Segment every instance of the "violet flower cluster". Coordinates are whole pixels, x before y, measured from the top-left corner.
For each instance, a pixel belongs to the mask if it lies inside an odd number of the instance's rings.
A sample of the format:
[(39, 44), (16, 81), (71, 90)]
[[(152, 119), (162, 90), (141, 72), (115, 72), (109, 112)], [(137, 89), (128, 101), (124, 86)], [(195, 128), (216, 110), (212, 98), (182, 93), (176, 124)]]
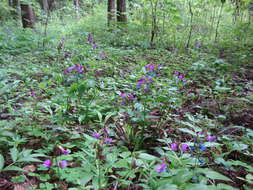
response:
[[(105, 128), (103, 131), (104, 135), (105, 136), (102, 140), (103, 143), (109, 145), (113, 142), (113, 139), (109, 137), (108, 136), (109, 130)], [(103, 135), (102, 133), (94, 132), (93, 131), (92, 136), (94, 138), (99, 139), (104, 136)]]
[(135, 87), (140, 88), (143, 86), (143, 85), (152, 83), (153, 82), (154, 82), (152, 78), (153, 77), (147, 76), (144, 77), (144, 76), (140, 78), (137, 82), (137, 86)]
[(149, 72), (155, 72), (155, 71), (157, 67), (157, 65), (155, 64), (149, 64), (145, 66), (144, 65), (145, 70)]
[(94, 40), (94, 39), (91, 33), (89, 33), (87, 39), (88, 43), (92, 46), (93, 49), (98, 49), (99, 48)]
[(158, 173), (161, 173), (165, 171), (166, 171), (166, 167), (167, 167), (165, 163), (163, 163), (159, 164), (159, 165), (156, 169), (155, 167), (155, 171)]
[(216, 136), (206, 134), (208, 133), (204, 131), (199, 131), (201, 132), (197, 132), (197, 135), (204, 135), (204, 137), (205, 137), (207, 141), (212, 142), (214, 142), (216, 140)]
[(153, 83), (154, 82), (153, 77), (155, 77), (157, 73), (156, 74), (158, 66), (155, 64), (147, 64), (149, 65), (145, 65), (144, 67), (147, 72), (145, 76), (143, 76), (139, 79), (138, 79), (136, 88), (140, 88), (145, 85), (146, 86), (145, 91), (146, 92), (147, 92), (149, 88), (149, 84)]
[[(63, 168), (67, 167), (68, 166), (68, 162), (65, 160), (61, 160), (57, 163), (58, 167)], [(43, 166), (47, 168), (52, 168), (50, 167), (54, 164), (53, 163), (52, 161), (48, 159), (47, 161), (46, 159), (43, 163)], [(59, 146), (59, 150), (60, 150), (62, 154), (67, 155), (71, 153), (71, 151), (67, 149), (62, 148), (64, 147)]]
[(176, 143), (174, 143), (170, 144), (170, 146), (171, 150), (176, 151), (180, 150), (184, 152), (188, 150), (189, 148), (190, 147), (186, 144), (182, 144), (180, 145)]
[(78, 64), (75, 65), (70, 67), (66, 69), (66, 70), (62, 73), (66, 75), (67, 74), (72, 73), (70, 72), (75, 72), (81, 74), (86, 73), (87, 72), (87, 68), (86, 70), (85, 66)]
[(176, 75), (178, 79), (182, 81), (183, 82), (187, 82), (186, 78), (185, 80), (185, 75), (180, 72), (176, 72), (178, 71), (174, 72), (174, 75)]
[[(175, 151), (182, 150), (180, 151), (184, 152), (188, 150), (193, 151), (191, 152), (195, 152), (196, 148), (201, 151), (205, 151), (207, 149), (205, 145), (203, 144), (205, 143), (198, 142), (198, 140), (199, 139), (195, 138), (195, 145), (193, 146), (189, 146), (186, 144), (182, 144), (180, 145), (176, 143), (171, 143), (170, 146), (171, 150)], [(200, 131), (202, 132), (197, 132), (197, 135), (203, 135), (205, 136), (207, 141), (212, 142), (216, 140), (216, 137), (212, 135), (208, 135), (206, 132)]]
[(120, 102), (120, 104), (125, 105), (129, 102), (130, 102), (134, 101), (135, 97), (135, 95), (131, 93), (125, 94), (127, 93), (122, 93), (118, 95), (124, 100)]

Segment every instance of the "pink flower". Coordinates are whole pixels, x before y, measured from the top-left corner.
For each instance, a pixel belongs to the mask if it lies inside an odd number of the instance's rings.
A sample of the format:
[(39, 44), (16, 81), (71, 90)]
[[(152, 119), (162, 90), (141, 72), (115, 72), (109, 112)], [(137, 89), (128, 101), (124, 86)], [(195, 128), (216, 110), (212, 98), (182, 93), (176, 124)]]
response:
[(211, 142), (215, 141), (216, 137), (214, 136), (208, 135), (207, 138), (208, 141)]
[(59, 161), (58, 165), (60, 168), (64, 168), (68, 166), (68, 164), (66, 160), (63, 160)]
[(127, 96), (127, 95), (123, 93), (122, 93), (118, 95), (121, 97), (124, 98), (128, 97)]
[(64, 148), (60, 146), (59, 148), (62, 153), (66, 155), (71, 153), (71, 151), (67, 149), (64, 149)]
[(166, 167), (166, 164), (165, 163), (161, 163), (160, 165), (159, 163), (159, 167), (155, 168), (155, 170), (157, 173), (161, 173), (165, 171)]
[(92, 136), (95, 138), (98, 138), (102, 135), (96, 132), (93, 132)]
[(45, 168), (50, 168), (52, 164), (51, 160), (46, 160), (43, 162), (43, 166), (47, 167)]
[(170, 146), (170, 147), (173, 151), (177, 151), (178, 149), (178, 144), (174, 143), (173, 142)]
[(185, 77), (185, 75), (183, 74), (181, 74), (177, 77), (180, 79), (184, 79)]
[(134, 95), (130, 93), (128, 95), (127, 93), (127, 98), (130, 100), (134, 100)]
[(186, 144), (181, 144), (181, 149), (183, 152), (188, 150), (189, 146)]
[(105, 138), (104, 141), (105, 144), (111, 144), (113, 140), (112, 138)]
[(146, 70), (152, 71), (156, 68), (156, 64), (149, 64), (145, 66), (144, 66)]

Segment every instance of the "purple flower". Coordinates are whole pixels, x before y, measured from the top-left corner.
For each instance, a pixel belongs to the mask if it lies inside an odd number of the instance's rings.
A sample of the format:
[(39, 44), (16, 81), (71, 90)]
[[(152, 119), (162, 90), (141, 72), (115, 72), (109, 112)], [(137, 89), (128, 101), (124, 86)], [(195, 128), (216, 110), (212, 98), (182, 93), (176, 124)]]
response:
[(141, 86), (148, 83), (152, 83), (153, 81), (153, 80), (149, 75), (148, 77), (144, 78), (146, 77), (141, 77), (137, 82), (137, 88), (141, 88)]
[(134, 100), (134, 95), (130, 93), (131, 94), (127, 94), (127, 98), (130, 100)]
[(177, 151), (178, 149), (178, 144), (174, 143), (173, 142), (170, 146), (170, 147), (173, 151)]
[(93, 49), (98, 49), (99, 48), (95, 42), (94, 42), (91, 44)]
[(214, 136), (208, 135), (207, 138), (208, 141), (211, 142), (215, 141), (216, 137)]
[(70, 154), (72, 152), (70, 150), (66, 149), (64, 149), (64, 148), (60, 146), (59, 148), (62, 153), (66, 155)]
[(83, 73), (84, 72), (83, 68), (84, 70), (84, 66), (83, 66), (79, 64), (78, 63), (75, 67), (75, 71), (79, 73)]
[(112, 142), (112, 138), (105, 138), (104, 141), (105, 144), (111, 144)]
[(141, 77), (137, 82), (137, 88), (141, 88), (140, 87), (147, 82), (145, 78), (143, 77)]
[(58, 162), (58, 165), (60, 168), (64, 168), (68, 166), (68, 164), (66, 160), (62, 160)]
[(121, 105), (125, 105), (128, 104), (124, 101), (120, 102)]
[(183, 74), (181, 74), (177, 77), (180, 79), (184, 79), (185, 77), (185, 75)]
[(52, 160), (46, 160), (43, 162), (43, 166), (47, 167), (45, 168), (50, 168), (52, 164), (51, 161)]
[(145, 66), (144, 66), (147, 71), (148, 69), (151, 73), (156, 67), (156, 64), (149, 64)]
[(161, 173), (165, 171), (166, 167), (166, 164), (165, 163), (161, 163), (160, 165), (159, 163), (159, 167), (155, 168), (155, 170), (157, 173)]
[(74, 65), (76, 66), (72, 66), (66, 69), (63, 73), (64, 75), (65, 73), (65, 75), (70, 73), (74, 71), (77, 73), (82, 73), (87, 72), (86, 68), (83, 66), (79, 64)]
[(199, 148), (201, 151), (205, 151), (206, 150), (206, 146), (203, 144), (199, 144)]
[(128, 97), (127, 96), (127, 95), (123, 93), (122, 93), (118, 95), (121, 97), (124, 98)]
[(29, 94), (33, 97), (37, 95), (36, 94), (35, 92), (31, 92), (31, 94)]
[(95, 138), (100, 138), (101, 136), (102, 135), (96, 132), (93, 132), (92, 136)]
[(176, 72), (178, 71), (174, 72), (174, 75), (180, 75), (180, 72)]
[(181, 144), (181, 149), (183, 152), (188, 150), (189, 146), (186, 144)]

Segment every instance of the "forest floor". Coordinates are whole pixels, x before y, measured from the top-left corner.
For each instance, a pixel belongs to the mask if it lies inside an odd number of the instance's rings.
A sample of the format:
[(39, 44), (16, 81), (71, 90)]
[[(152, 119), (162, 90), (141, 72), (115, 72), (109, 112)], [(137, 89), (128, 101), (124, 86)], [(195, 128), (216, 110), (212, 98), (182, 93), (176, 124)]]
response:
[[(92, 34), (74, 34), (63, 39), (44, 41), (44, 48), (41, 38), (31, 31), (18, 31), (13, 29), (1, 28), (0, 33), (0, 153), (0, 189), (65, 189), (127, 189), (158, 189), (166, 185), (171, 189), (193, 189), (202, 188), (204, 183), (211, 190), (215, 184), (218, 189), (253, 189), (253, 181), (253, 47), (241, 44), (222, 46), (218, 45), (196, 49), (183, 50), (147, 49), (139, 47), (115, 47), (104, 44)], [(163, 174), (153, 174), (154, 168), (161, 162), (166, 163), (167, 171)], [(68, 167), (61, 166), (60, 171), (53, 159), (68, 161)], [(51, 160), (50, 168), (39, 161)], [(63, 148), (70, 151), (61, 155)], [(213, 173), (203, 169), (211, 169)], [(169, 180), (166, 184), (162, 179)], [(188, 145), (183, 149), (182, 144)]]

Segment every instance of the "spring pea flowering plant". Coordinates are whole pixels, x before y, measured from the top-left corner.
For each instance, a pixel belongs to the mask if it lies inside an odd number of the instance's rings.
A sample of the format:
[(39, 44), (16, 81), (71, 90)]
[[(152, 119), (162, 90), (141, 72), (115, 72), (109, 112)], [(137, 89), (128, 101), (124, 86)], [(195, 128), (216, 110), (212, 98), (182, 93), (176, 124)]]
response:
[(167, 168), (166, 163), (161, 163), (158, 165), (159, 166), (155, 168), (155, 171), (160, 174), (161, 173), (166, 171), (166, 166)]
[[(44, 161), (42, 165), (47, 168), (51, 168), (52, 167), (54, 163), (53, 160), (55, 160), (57, 164), (58, 167), (63, 168), (67, 167), (68, 166), (68, 162), (66, 160), (62, 160), (58, 161), (57, 157), (55, 157), (51, 160), (49, 159)], [(68, 155), (72, 152), (68, 149), (66, 149), (61, 146), (59, 146), (57, 147), (61, 154), (66, 155)]]
[(127, 93), (120, 93), (119, 96), (121, 99), (120, 104), (125, 105), (126, 105), (133, 102), (135, 99), (135, 95), (131, 93), (125, 94)]
[(183, 82), (187, 82), (186, 78), (185, 80), (185, 75), (182, 73), (177, 71), (175, 72), (174, 73), (174, 74), (179, 80)]
[(72, 72), (79, 74), (83, 74), (87, 72), (87, 68), (85, 66), (78, 64), (75, 65), (70, 67), (69, 67), (62, 73), (65, 75), (66, 75), (70, 73), (74, 73)]

